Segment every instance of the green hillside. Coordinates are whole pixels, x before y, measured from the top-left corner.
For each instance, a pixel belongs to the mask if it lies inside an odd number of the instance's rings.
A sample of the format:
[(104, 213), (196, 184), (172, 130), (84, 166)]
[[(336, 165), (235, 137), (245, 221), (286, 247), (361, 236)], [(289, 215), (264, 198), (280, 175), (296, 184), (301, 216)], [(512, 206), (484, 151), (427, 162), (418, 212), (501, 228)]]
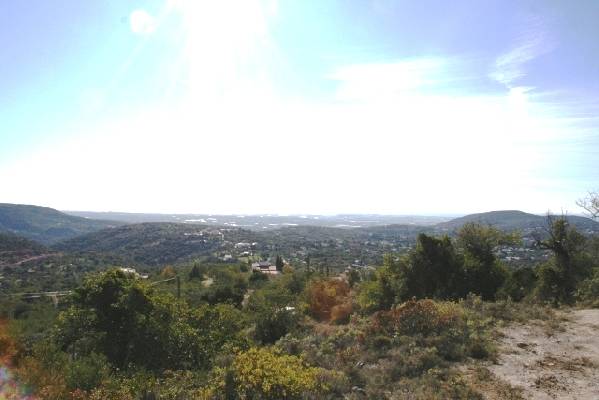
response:
[(244, 252), (234, 245), (238, 243), (254, 243), (252, 250), (264, 256), (280, 254), (295, 262), (302, 262), (309, 255), (316, 264), (326, 263), (332, 266), (341, 268), (357, 260), (371, 264), (381, 263), (384, 253), (397, 251), (405, 248), (414, 242), (417, 234), (428, 229), (413, 225), (391, 225), (384, 227), (375, 227), (347, 229), (315, 226), (302, 226), (286, 227), (259, 232), (248, 229), (176, 223), (144, 223), (116, 227), (84, 235), (57, 244), (53, 247), (62, 251), (93, 252), (117, 255), (129, 259), (133, 264), (158, 265), (181, 262), (195, 257), (213, 257), (226, 254), (239, 256)]
[(7, 252), (18, 252), (22, 251), (43, 252), (46, 248), (40, 244), (22, 237), (7, 233), (0, 233), (0, 253)]
[(85, 235), (57, 244), (54, 248), (65, 251), (77, 251), (109, 253), (125, 257), (136, 263), (151, 265), (159, 265), (181, 261), (192, 256), (208, 256), (219, 250), (224, 242), (221, 231), (225, 230), (229, 241), (241, 241), (254, 239), (255, 233), (239, 229), (226, 228), (220, 230), (214, 227), (208, 227), (200, 225), (193, 225), (169, 223), (144, 223), (140, 224), (126, 225), (103, 230)]
[(43, 244), (50, 244), (84, 234), (100, 230), (109, 227), (115, 226), (120, 224), (119, 222), (95, 220), (68, 215), (57, 210), (51, 208), (28, 205), (24, 205), (0, 203), (0, 232), (10, 233), (33, 240)]
[[(474, 222), (491, 225), (499, 229), (507, 231), (515, 231), (513, 230), (528, 231), (542, 229), (547, 226), (547, 216), (531, 214), (516, 210), (502, 210), (468, 215), (445, 222), (437, 225), (437, 228), (452, 230), (458, 229), (465, 224), (470, 222)], [(581, 231), (588, 231), (599, 232), (599, 223), (588, 218), (579, 216), (566, 216), (567, 220), (574, 225)]]
[(43, 245), (15, 235), (6, 233), (0, 233), (0, 266), (19, 264), (25, 260), (33, 259), (49, 251), (43, 246)]

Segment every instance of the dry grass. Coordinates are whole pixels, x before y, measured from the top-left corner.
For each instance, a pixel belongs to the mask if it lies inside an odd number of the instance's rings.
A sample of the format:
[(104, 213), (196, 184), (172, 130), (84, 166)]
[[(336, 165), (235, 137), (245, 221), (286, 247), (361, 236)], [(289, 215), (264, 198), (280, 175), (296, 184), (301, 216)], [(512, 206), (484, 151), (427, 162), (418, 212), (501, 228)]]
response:
[(479, 392), (484, 394), (484, 398), (488, 400), (524, 400), (523, 391), (521, 388), (511, 386), (511, 385), (495, 376), (488, 368), (480, 364), (476, 364), (469, 367), (465, 370), (463, 375), (470, 385)]

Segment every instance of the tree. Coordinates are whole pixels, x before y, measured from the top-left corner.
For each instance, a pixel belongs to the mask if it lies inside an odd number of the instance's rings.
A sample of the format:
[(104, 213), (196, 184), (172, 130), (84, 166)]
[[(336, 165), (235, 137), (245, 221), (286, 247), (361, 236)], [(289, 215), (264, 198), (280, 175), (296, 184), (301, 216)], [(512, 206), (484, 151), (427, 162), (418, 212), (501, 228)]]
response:
[(255, 337), (259, 342), (267, 344), (273, 343), (293, 329), (297, 325), (298, 315), (292, 307), (295, 297), (285, 288), (274, 284), (265, 288), (255, 291), (251, 296), (248, 303), (248, 309), (255, 324)]
[(499, 244), (513, 243), (517, 236), (504, 234), (494, 228), (477, 224), (466, 224), (458, 233), (458, 239), (454, 242), (447, 236), (435, 237), (424, 234), (418, 235), (415, 248), (402, 257), (385, 256), (383, 267), (377, 270), (375, 279), (361, 283), (358, 301), (362, 309), (369, 311), (383, 310), (412, 298), (429, 298), (452, 299), (463, 298), (469, 293), (479, 294), (486, 299), (493, 299), (508, 273), (496, 257), (494, 251)]
[(586, 197), (579, 199), (576, 203), (577, 205), (585, 210), (592, 219), (596, 219), (599, 218), (599, 191), (589, 191)]
[(544, 239), (537, 235), (537, 245), (541, 248), (549, 250), (553, 253), (552, 259), (538, 268), (539, 283), (536, 291), (540, 297), (555, 303), (571, 302), (578, 282), (588, 275), (588, 264), (583, 250), (587, 239), (573, 227), (564, 216), (556, 217), (548, 215)]
[(402, 295), (403, 301), (412, 297), (421, 298), (431, 297), (436, 298), (457, 298), (465, 295), (463, 269), (463, 259), (456, 251), (450, 238), (446, 236), (437, 238), (420, 233), (417, 239), (416, 247), (409, 255), (406, 261), (406, 265), (403, 271), (405, 291)]
[(510, 298), (516, 301), (520, 301), (532, 293), (537, 282), (537, 278), (534, 268), (527, 266), (522, 266), (524, 267), (510, 269), (504, 282), (498, 293), (499, 297), (504, 298)]
[(75, 359), (100, 353), (114, 367), (122, 368), (134, 366), (151, 370), (194, 368), (206, 368), (217, 350), (238, 336), (243, 324), (238, 311), (226, 306), (201, 308), (192, 310), (185, 303), (177, 301), (172, 295), (157, 292), (143, 281), (121, 271), (113, 269), (88, 277), (80, 288), (74, 290), (72, 307), (60, 314), (53, 338), (61, 350), (71, 354)]
[(282, 272), (284, 266), (284, 262), (281, 256), (277, 254), (275, 264), (277, 271)]
[(508, 274), (506, 269), (497, 258), (495, 254), (496, 248), (500, 245), (515, 244), (519, 239), (517, 234), (507, 234), (491, 226), (474, 223), (467, 223), (458, 231), (457, 240), (457, 245), (464, 256), (464, 288), (460, 291), (464, 294), (471, 292), (479, 295), (486, 300), (493, 300), (498, 290), (504, 282)]
[(194, 263), (189, 273), (188, 278), (190, 280), (198, 279), (202, 279), (203, 277), (204, 272), (198, 263)]
[(233, 305), (237, 307), (241, 307), (245, 293), (248, 287), (248, 282), (242, 274), (230, 271), (221, 271), (215, 278), (215, 283), (211, 285), (202, 292), (200, 296), (200, 299), (212, 305), (221, 303)]
[(358, 303), (363, 311), (372, 312), (391, 308), (395, 304), (399, 304), (406, 295), (406, 289), (407, 257), (403, 257), (399, 258), (391, 254), (386, 254), (383, 259), (383, 266), (376, 270), (375, 274), (367, 280), (362, 281), (359, 287)]

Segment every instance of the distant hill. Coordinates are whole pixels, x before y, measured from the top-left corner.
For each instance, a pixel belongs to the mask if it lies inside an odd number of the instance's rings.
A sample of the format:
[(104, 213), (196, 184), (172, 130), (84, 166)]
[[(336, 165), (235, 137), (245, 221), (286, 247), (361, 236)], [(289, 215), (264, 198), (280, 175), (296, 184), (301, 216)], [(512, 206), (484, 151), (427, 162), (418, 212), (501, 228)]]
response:
[[(437, 229), (452, 230), (458, 229), (465, 224), (474, 222), (492, 225), (497, 228), (507, 231), (519, 230), (525, 232), (540, 229), (546, 226), (547, 220), (546, 216), (537, 215), (515, 210), (505, 210), (501, 211), (494, 211), (468, 215), (435, 225)], [(566, 217), (570, 223), (576, 226), (579, 230), (584, 231), (599, 232), (599, 223), (588, 218), (579, 216), (573, 216), (571, 215)]]
[(435, 216), (397, 215), (351, 214), (327, 215), (276, 215), (270, 214), (236, 215), (188, 214), (160, 214), (138, 213), (108, 212), (65, 211), (67, 214), (86, 218), (119, 221), (130, 224), (134, 224), (150, 222), (163, 222), (235, 227), (258, 231), (279, 229), (283, 227), (304, 226), (314, 226), (338, 228), (360, 228), (398, 224), (409, 225), (424, 225), (429, 226), (449, 220), (449, 217)]
[(51, 208), (28, 205), (24, 205), (0, 203), (0, 232), (9, 233), (13, 234), (48, 245), (63, 240), (72, 238), (76, 236), (100, 230), (108, 227), (112, 227), (120, 224), (119, 222), (89, 219), (65, 214), (57, 210)]

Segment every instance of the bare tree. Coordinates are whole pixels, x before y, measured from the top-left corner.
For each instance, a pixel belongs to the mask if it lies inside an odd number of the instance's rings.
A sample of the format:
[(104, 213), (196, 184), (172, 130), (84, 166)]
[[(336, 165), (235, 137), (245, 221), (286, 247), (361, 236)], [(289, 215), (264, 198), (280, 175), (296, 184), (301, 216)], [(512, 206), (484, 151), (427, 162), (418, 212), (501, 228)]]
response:
[(599, 191), (589, 191), (586, 197), (579, 199), (576, 203), (577, 205), (585, 210), (592, 219), (599, 219)]

